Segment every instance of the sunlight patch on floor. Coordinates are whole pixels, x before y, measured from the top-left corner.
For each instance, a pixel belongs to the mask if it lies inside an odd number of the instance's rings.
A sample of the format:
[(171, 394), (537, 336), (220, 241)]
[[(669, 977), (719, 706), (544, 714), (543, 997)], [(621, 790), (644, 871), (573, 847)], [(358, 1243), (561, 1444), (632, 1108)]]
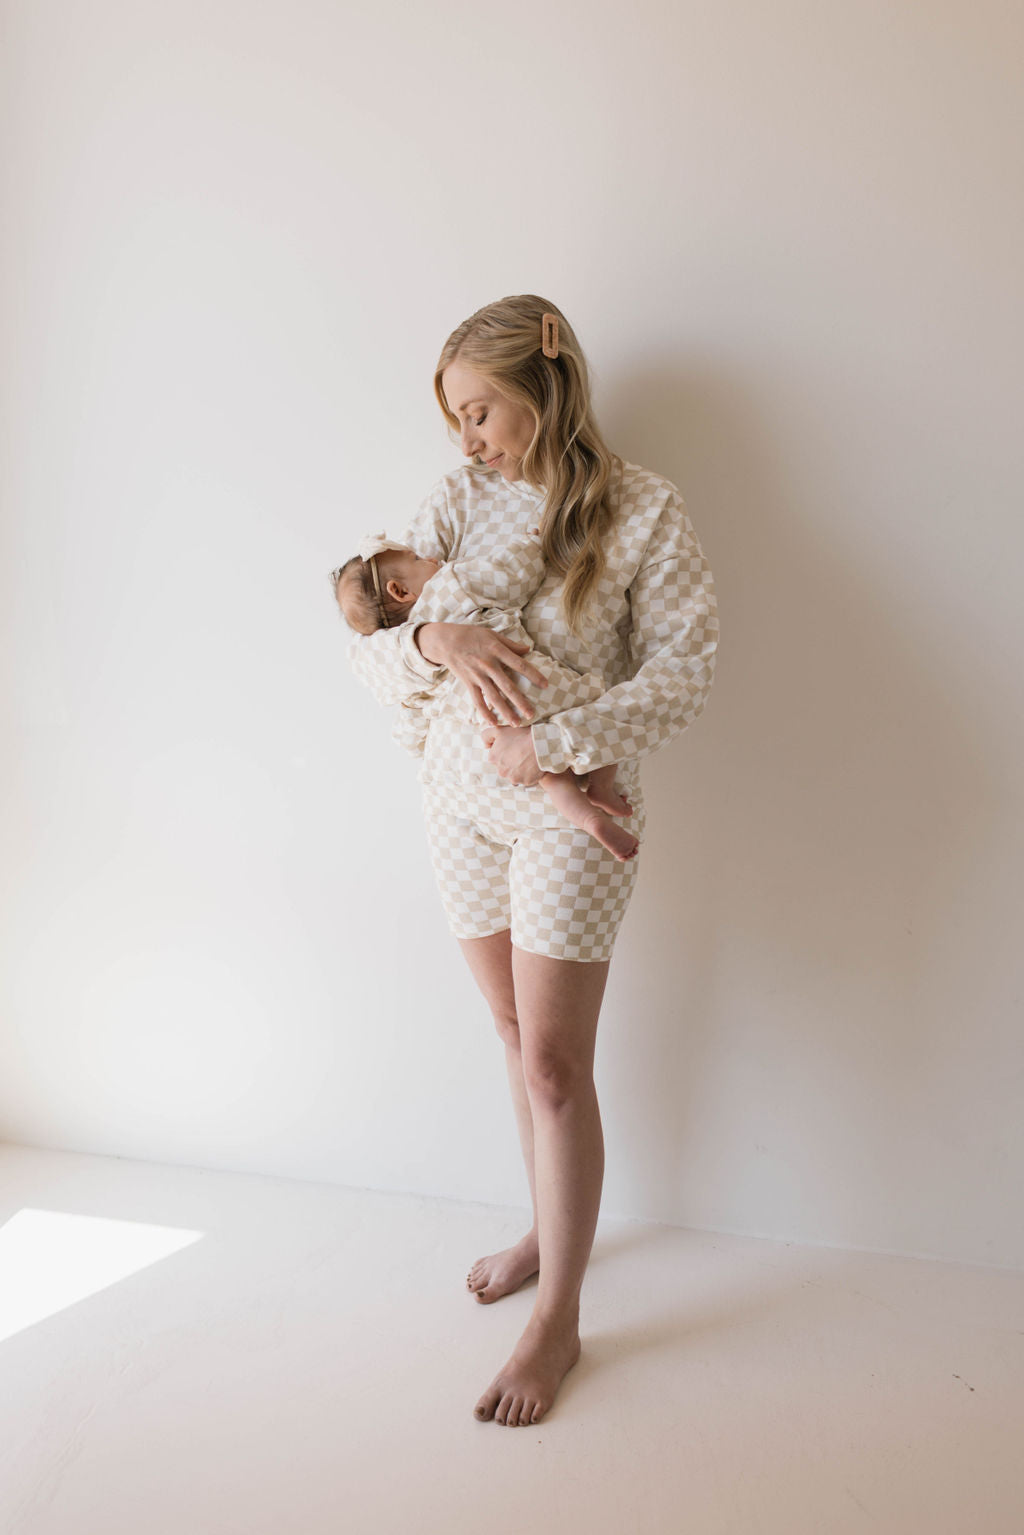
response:
[(18, 1211), (0, 1230), (0, 1341), (199, 1241), (202, 1232), (27, 1207)]

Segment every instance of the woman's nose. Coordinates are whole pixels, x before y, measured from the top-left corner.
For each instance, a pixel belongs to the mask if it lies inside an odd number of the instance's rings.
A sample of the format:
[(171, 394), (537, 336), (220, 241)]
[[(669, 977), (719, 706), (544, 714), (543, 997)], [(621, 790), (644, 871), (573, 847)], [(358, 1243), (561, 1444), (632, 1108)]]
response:
[(464, 456), (468, 457), (472, 457), (476, 451), (479, 443), (479, 438), (474, 427), (467, 425), (463, 430), (461, 437), (461, 450)]

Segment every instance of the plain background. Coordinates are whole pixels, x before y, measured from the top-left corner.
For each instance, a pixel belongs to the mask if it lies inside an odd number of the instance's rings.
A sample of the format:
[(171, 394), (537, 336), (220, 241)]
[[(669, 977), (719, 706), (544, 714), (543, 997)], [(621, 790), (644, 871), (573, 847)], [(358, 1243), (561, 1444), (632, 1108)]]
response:
[(538, 292), (565, 310), (592, 362), (598, 416), (611, 447), (678, 484), (716, 577), (724, 639), (706, 714), (646, 767), (650, 831), (599, 1029), (597, 1071), (607, 1144), (604, 1212), (810, 1242), (1022, 1267), (1021, 795), (1021, 321), (1024, 13), (996, 0), (587, 4), (431, 5), (23, 0), (2, 7), (3, 679), (0, 1135), (26, 1144), (512, 1204), (528, 1199), (499, 1042), (440, 912), (423, 837), (414, 763), (390, 743), (387, 717), (351, 677), (326, 575), (369, 529), (399, 530), (439, 476), (460, 462), (431, 395), (432, 368), (446, 335), (475, 308), (510, 292)]

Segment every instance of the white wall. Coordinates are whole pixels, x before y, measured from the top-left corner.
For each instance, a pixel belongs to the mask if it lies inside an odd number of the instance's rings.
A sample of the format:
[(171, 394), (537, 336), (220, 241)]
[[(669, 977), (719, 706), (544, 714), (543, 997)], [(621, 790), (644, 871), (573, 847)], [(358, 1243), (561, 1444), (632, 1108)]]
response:
[(597, 1055), (608, 1152), (604, 1210), (712, 1228), (1014, 1266), (1024, 1264), (1018, 1197), (1022, 1167), (1020, 562), (1024, 559), (1020, 420), (1022, 209), (1021, 11), (993, 1), (665, 4), (484, 7), (445, 0), (426, 6), (26, 0), (3, 8), (4, 657), (10, 737), (2, 766), (4, 921), (0, 1133), (24, 1143), (521, 1204), (528, 1198), (497, 1039), (440, 914), (423, 841), (413, 763), (390, 744), (386, 719), (350, 677), (325, 575), (367, 527), (399, 527), (441, 473), (458, 462), (431, 397), (432, 364), (448, 331), (479, 305), (510, 292), (539, 291), (566, 310), (594, 364), (599, 415), (611, 446), (679, 484), (718, 580), (724, 638), (714, 694), (698, 726), (648, 764), (651, 836), (613, 969)]

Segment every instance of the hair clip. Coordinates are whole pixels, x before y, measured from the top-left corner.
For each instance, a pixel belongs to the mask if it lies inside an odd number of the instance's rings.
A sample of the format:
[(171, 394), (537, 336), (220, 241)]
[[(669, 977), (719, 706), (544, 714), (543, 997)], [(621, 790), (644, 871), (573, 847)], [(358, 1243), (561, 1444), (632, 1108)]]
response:
[(551, 313), (543, 313), (542, 318), (542, 346), (543, 354), (550, 358), (555, 358), (559, 355), (558, 317)]

